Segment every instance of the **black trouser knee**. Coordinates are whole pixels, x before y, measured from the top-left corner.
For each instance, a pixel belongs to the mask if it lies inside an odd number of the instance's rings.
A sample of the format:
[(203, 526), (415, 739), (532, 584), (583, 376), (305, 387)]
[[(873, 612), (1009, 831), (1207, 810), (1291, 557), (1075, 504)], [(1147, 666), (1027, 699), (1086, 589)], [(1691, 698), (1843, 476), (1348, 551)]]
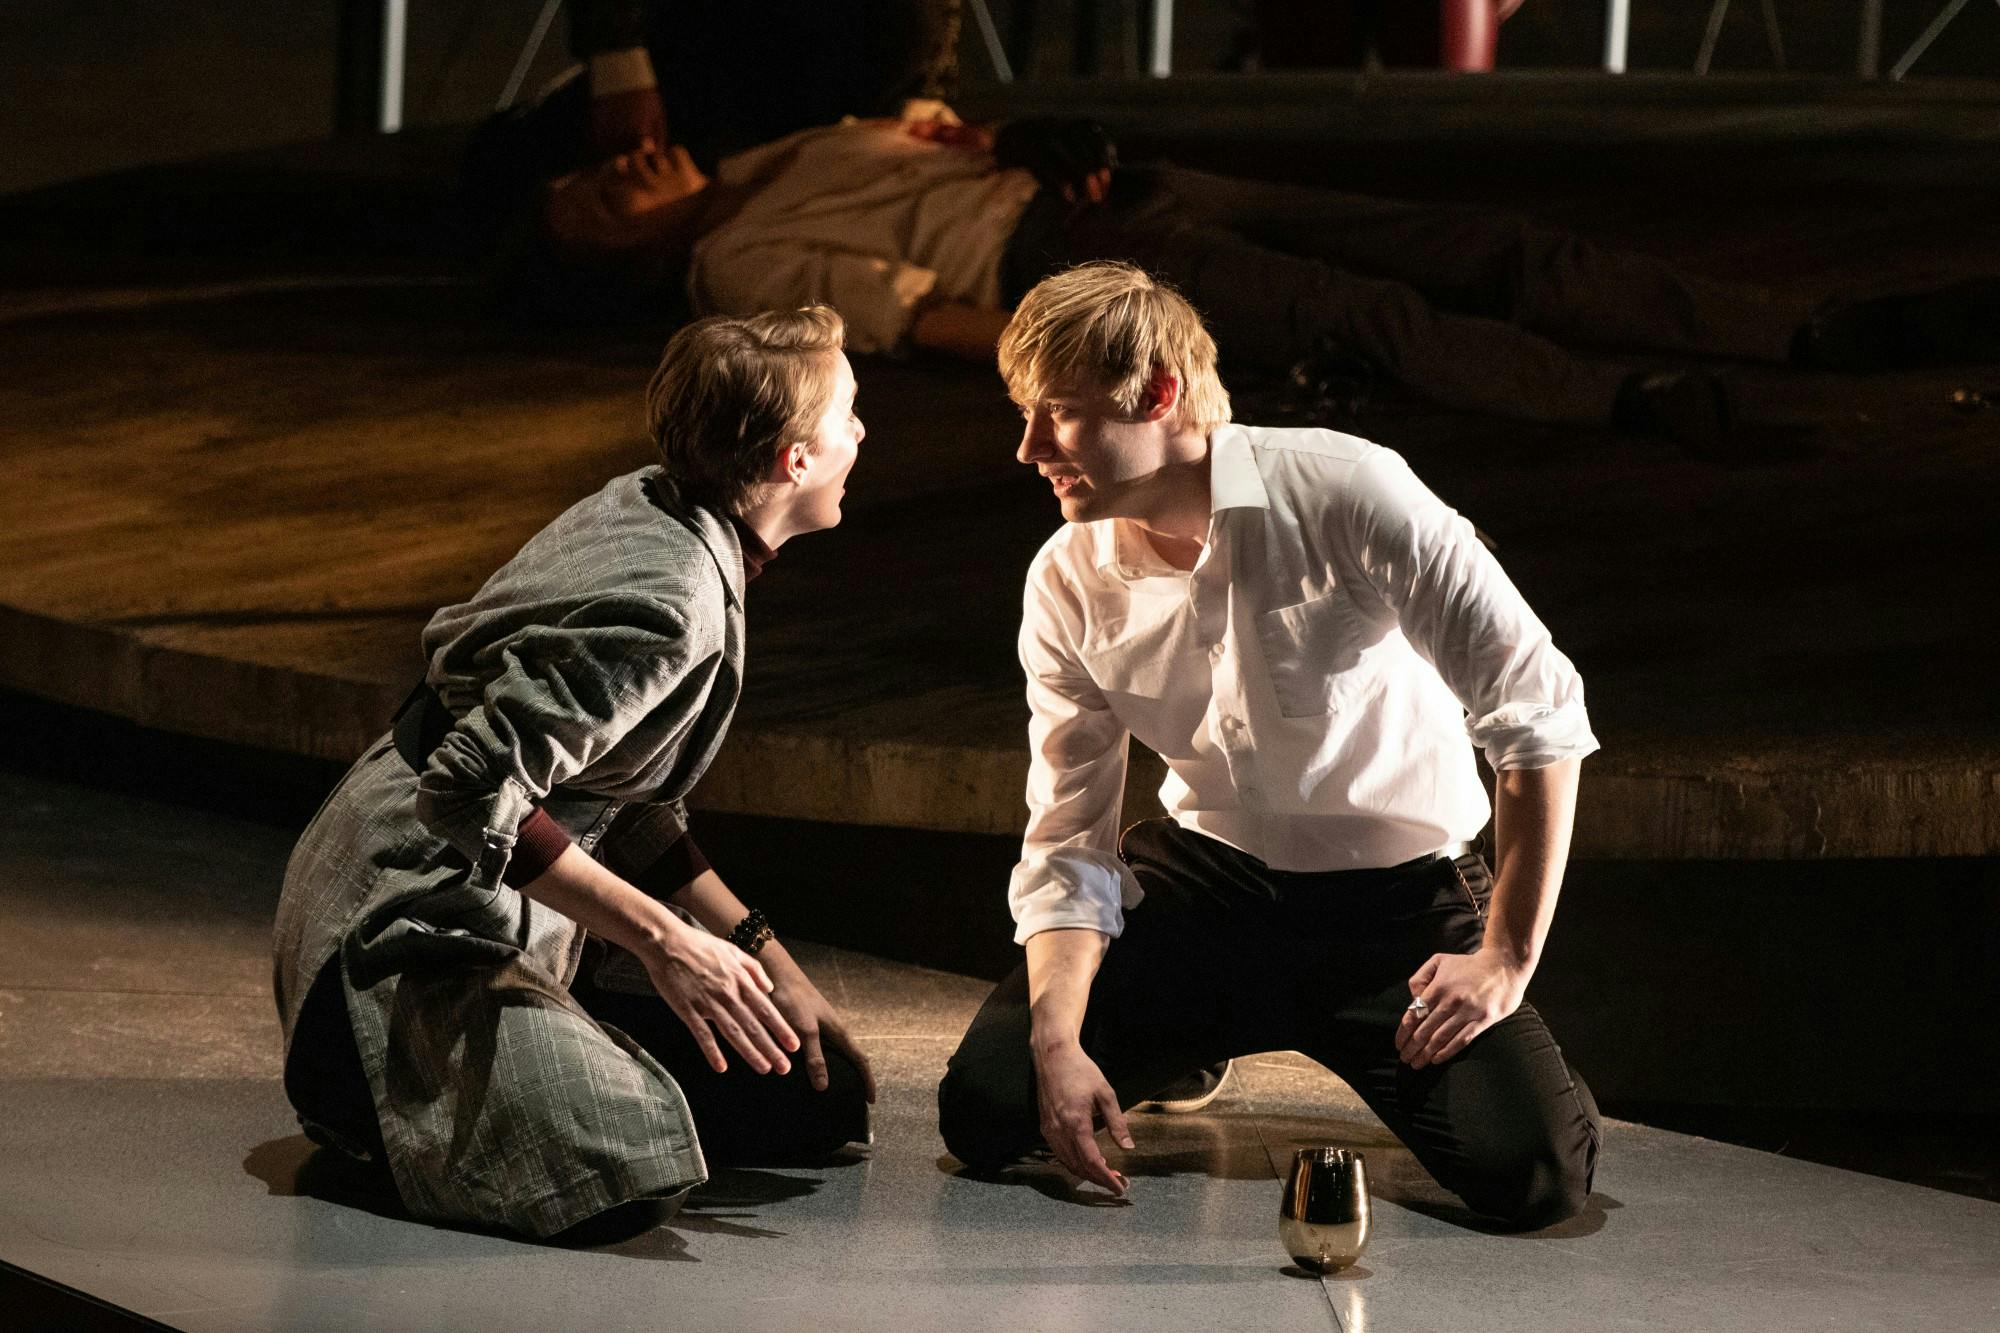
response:
[(1041, 1142), (1036, 1086), (1030, 1053), (1026, 970), (1022, 965), (1003, 979), (989, 996), (950, 1059), (938, 1089), (939, 1130), (950, 1154), (974, 1169), (993, 1169), (1019, 1158)]
[(1018, 1159), (1041, 1141), (1038, 1109), (1032, 1098), (1032, 1083), (1026, 1089), (1030, 1096), (1023, 1100), (1019, 1080), (984, 1077), (979, 1070), (955, 1063), (945, 1074), (938, 1087), (939, 1130), (949, 1153), (975, 1170), (992, 1170)]
[(347, 1006), (339, 962), (337, 958), (325, 964), (315, 978), (300, 1009), (284, 1071), (285, 1093), (313, 1138), (324, 1143), (326, 1136), (317, 1130), (331, 1130), (344, 1145), (369, 1154), (379, 1164), (386, 1158), (368, 1078), (361, 1060)]
[(1566, 1220), (1583, 1211), (1590, 1193), (1590, 1172), (1588, 1163), (1554, 1149), (1489, 1166), (1479, 1180), (1462, 1182), (1459, 1192), (1471, 1209), (1510, 1230), (1534, 1230)]
[[(1583, 1212), (1591, 1192), (1596, 1158), (1602, 1135), (1600, 1115), (1587, 1085), (1570, 1070), (1569, 1096), (1548, 1098), (1548, 1113), (1541, 1118), (1526, 1117), (1492, 1126), (1483, 1137), (1485, 1147), (1474, 1160), (1449, 1173), (1452, 1178), (1444, 1181), (1476, 1212), (1509, 1230), (1533, 1230), (1559, 1223)], [(1568, 1115), (1555, 1113), (1559, 1107), (1569, 1109)]]
[(803, 1162), (826, 1156), (849, 1142), (867, 1138), (869, 1119), (864, 1080), (854, 1061), (834, 1047), (825, 1047), (829, 1086), (822, 1092), (812, 1089), (804, 1060), (795, 1052), (788, 1074), (756, 1074), (734, 1050), (727, 1051), (728, 1070), (716, 1074), (682, 1021), (657, 995), (637, 995), (597, 988), (588, 976), (579, 976), (571, 993), (593, 1018), (618, 1028), (652, 1055), (674, 1079), (687, 1103), (706, 1159), (715, 1166)]

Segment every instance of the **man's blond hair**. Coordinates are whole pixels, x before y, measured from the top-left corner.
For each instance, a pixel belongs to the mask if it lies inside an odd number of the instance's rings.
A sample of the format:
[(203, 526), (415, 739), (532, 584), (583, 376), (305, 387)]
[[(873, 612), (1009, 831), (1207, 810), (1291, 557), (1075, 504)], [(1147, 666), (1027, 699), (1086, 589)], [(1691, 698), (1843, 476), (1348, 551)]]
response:
[(677, 331), (667, 344), (646, 392), (648, 427), (663, 462), (663, 482), (680, 505), (705, 507), (724, 514), (741, 514), (786, 444), (815, 441), (817, 423), (829, 407), (837, 380), (836, 355), (843, 347), (844, 322), (831, 307), (815, 306), (787, 312), (767, 312), (743, 318), (716, 316), (698, 320)]
[(1165, 370), (1179, 380), (1178, 422), (1205, 432), (1230, 420), (1230, 399), (1216, 372), (1216, 346), (1198, 314), (1179, 292), (1132, 264), (1094, 261), (1045, 278), (1024, 297), (999, 340), (999, 366), (1011, 397), (1023, 406), (1046, 399), (1057, 387), (1106, 391), (1122, 412), (1137, 413), (1155, 371)]

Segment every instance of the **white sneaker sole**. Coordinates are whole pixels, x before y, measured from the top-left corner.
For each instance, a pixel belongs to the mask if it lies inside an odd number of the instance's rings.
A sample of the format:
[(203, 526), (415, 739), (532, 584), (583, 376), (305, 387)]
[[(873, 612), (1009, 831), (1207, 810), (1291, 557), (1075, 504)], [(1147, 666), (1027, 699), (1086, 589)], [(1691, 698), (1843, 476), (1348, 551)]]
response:
[(1233, 1071), (1233, 1060), (1226, 1064), (1222, 1075), (1215, 1085), (1206, 1092), (1194, 1097), (1175, 1099), (1155, 1099), (1143, 1101), (1134, 1106), (1135, 1111), (1163, 1114), (1188, 1114), (1204, 1110), (1219, 1096), (1227, 1085)]

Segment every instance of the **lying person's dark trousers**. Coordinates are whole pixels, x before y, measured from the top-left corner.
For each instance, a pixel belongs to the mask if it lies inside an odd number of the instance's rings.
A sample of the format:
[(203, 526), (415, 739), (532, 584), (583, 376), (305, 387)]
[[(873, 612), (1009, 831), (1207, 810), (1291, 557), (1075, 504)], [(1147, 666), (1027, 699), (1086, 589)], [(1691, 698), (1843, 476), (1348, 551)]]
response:
[(1517, 216), (1472, 208), (1428, 205), (1153, 166), (1120, 169), (1107, 205), (1080, 209), (1047, 192), (1037, 197), (1010, 244), (1004, 281), (1011, 302), (1050, 272), (1089, 260), (1127, 259), (1174, 283), (1198, 309), (1225, 355), (1279, 373), (1316, 353), (1360, 358), (1421, 396), (1444, 405), (1535, 421), (1604, 423), (1632, 366), (1574, 356), (1555, 340), (1596, 347), (1784, 362), (1812, 306), (1757, 288), (1699, 278), (1655, 257), (1607, 249)]
[[(1273, 871), (1240, 851), (1161, 818), (1129, 829), (1120, 850), (1146, 894), (1107, 951), (1090, 994), (1081, 1041), (1125, 1107), (1141, 1101), (1192, 1070), (1263, 1050), (1298, 1050), (1347, 1081), (1438, 1181), (1479, 1213), (1516, 1228), (1548, 1225), (1580, 1212), (1589, 1193), (1602, 1129), (1594, 1102), (1532, 1007), (1525, 1005), (1443, 1064), (1414, 1071), (1398, 1059), (1393, 1036), (1410, 997), (1406, 981), (1433, 953), (1471, 953), (1481, 942), (1491, 875), (1477, 854), (1378, 870), (1318, 874)], [(971, 1167), (991, 1169), (1041, 1145), (1024, 964), (1001, 982), (979, 1012), (952, 1058), (939, 1091), (940, 1127), (949, 1151)]]
[[(715, 1074), (682, 1022), (658, 995), (600, 987), (594, 979), (602, 945), (593, 940), (586, 947), (586, 961), (571, 987), (571, 995), (597, 1022), (618, 1028), (660, 1062), (683, 1092), (709, 1167), (771, 1165), (813, 1161), (869, 1134), (868, 1113), (860, 1072), (846, 1054), (827, 1048), (829, 1087), (822, 1093), (812, 1089), (803, 1063), (796, 1058), (788, 1075), (758, 1075), (728, 1048), (729, 1070)], [(287, 1061), (287, 1095), (303, 1117), (381, 1162), (384, 1154), (374, 1108), (341, 993), (336, 961), (320, 974), (305, 1002), (293, 1041), (314, 1056)]]

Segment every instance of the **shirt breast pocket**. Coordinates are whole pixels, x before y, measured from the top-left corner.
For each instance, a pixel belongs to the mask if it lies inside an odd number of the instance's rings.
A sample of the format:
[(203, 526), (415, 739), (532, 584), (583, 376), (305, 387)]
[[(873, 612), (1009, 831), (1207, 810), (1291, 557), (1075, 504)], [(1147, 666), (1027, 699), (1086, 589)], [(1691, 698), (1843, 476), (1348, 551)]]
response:
[(1323, 596), (1260, 614), (1257, 622), (1258, 636), (1280, 712), (1284, 717), (1315, 717), (1342, 710), (1365, 694), (1376, 673), (1369, 649), (1383, 636), (1341, 588)]

